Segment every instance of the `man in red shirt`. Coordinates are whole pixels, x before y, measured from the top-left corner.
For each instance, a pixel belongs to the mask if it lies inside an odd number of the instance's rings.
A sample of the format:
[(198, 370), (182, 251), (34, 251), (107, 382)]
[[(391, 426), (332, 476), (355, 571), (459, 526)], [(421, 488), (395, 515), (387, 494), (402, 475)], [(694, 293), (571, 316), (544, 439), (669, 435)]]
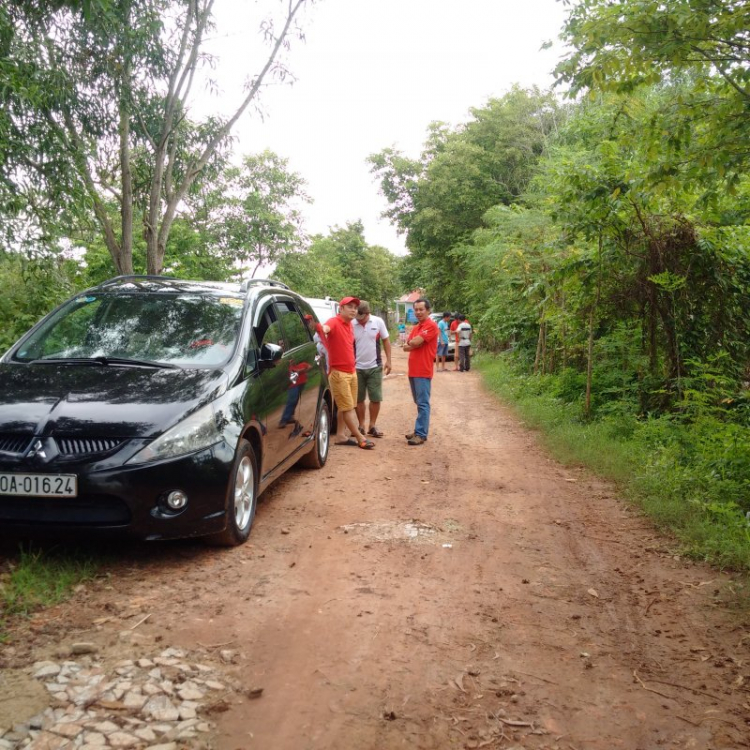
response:
[(425, 298), (421, 298), (415, 302), (413, 307), (418, 323), (412, 328), (404, 348), (409, 354), (408, 371), (409, 381), (413, 399), (418, 408), (414, 431), (406, 436), (409, 445), (422, 445), (427, 439), (429, 430), (431, 385), (433, 374), (433, 363), (436, 355), (439, 332), (438, 326), (429, 316), (431, 308), (430, 302)]
[(458, 371), (458, 348), (457, 350), (459, 339), (457, 329), (460, 322), (458, 318), (458, 313), (454, 313), (454, 318), (450, 325), (450, 331), (455, 337), (454, 360), (454, 371)]
[[(358, 298), (349, 296), (341, 299), (338, 315), (328, 320), (322, 328), (328, 353), (329, 379), (332, 393), (338, 409), (337, 433), (334, 439), (335, 445), (351, 445), (366, 449), (373, 449), (375, 444), (359, 432), (357, 416), (355, 411), (358, 395), (358, 386), (352, 322), (356, 316), (360, 302)], [(348, 428), (352, 437), (347, 438), (344, 432), (344, 427)]]

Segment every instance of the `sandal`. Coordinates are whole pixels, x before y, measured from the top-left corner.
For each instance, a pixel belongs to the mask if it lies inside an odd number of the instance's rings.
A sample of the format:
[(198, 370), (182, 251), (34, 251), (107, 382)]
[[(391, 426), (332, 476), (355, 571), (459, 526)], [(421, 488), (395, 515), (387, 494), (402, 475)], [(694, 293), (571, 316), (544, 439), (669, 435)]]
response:
[(334, 445), (341, 446), (349, 446), (356, 447), (360, 445), (358, 440), (353, 437), (351, 437), (344, 440), (335, 442)]
[(368, 440), (362, 440), (362, 441), (358, 443), (359, 448), (367, 450), (374, 449), (375, 445), (372, 441)]
[(384, 437), (384, 433), (374, 426), (371, 426), (368, 431), (367, 434), (368, 435), (376, 438), (380, 438)]

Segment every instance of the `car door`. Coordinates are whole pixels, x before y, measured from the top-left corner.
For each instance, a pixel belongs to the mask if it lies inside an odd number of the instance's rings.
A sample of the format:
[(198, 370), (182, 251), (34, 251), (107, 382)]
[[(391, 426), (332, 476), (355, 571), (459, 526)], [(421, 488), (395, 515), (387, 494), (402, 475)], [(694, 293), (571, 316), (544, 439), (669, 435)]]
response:
[(310, 438), (314, 431), (322, 380), (320, 360), (310, 327), (305, 324), (302, 312), (294, 299), (277, 294), (275, 309), (288, 346), (284, 356), (289, 379), (289, 385), (285, 410), (280, 421), (285, 424), (283, 429), (288, 433), (288, 439), (296, 448)]
[[(263, 442), (264, 446), (261, 470), (262, 477), (266, 475), (291, 454), (295, 448), (294, 439), (289, 437), (288, 423), (285, 419), (287, 411), (291, 381), (290, 377), (288, 347), (281, 324), (276, 312), (273, 298), (269, 297), (259, 308), (254, 321), (253, 334), (257, 347), (258, 360), (253, 378), (255, 389), (259, 386), (262, 392), (263, 414), (257, 414), (264, 434)], [(262, 362), (263, 349), (269, 345), (281, 347), (283, 353), (281, 359), (273, 365)]]

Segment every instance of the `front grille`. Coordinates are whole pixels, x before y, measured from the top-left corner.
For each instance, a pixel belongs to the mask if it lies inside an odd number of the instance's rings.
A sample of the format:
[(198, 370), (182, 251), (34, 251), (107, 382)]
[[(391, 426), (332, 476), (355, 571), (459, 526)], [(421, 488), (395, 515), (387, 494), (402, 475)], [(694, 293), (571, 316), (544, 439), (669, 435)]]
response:
[(125, 442), (119, 439), (105, 438), (64, 438), (56, 437), (55, 439), (59, 451), (62, 456), (77, 456), (92, 455), (111, 452), (117, 449)]
[(131, 521), (131, 512), (125, 503), (118, 497), (101, 494), (94, 494), (73, 498), (62, 498), (16, 497), (0, 496), (0, 524), (32, 524), (37, 527), (47, 524), (76, 527), (87, 526), (127, 526)]
[(31, 438), (31, 436), (8, 435), (0, 435), (0, 451), (10, 453), (22, 454), (28, 446)]

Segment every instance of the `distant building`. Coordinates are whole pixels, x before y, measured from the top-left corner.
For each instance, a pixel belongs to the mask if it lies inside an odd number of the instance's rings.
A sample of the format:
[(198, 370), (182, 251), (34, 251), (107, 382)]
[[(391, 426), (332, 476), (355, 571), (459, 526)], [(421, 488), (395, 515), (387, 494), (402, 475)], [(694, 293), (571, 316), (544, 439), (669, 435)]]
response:
[(424, 290), (418, 289), (402, 296), (402, 297), (395, 301), (395, 322), (397, 324), (403, 321), (407, 324), (415, 324), (417, 321), (413, 308), (416, 301), (424, 296)]

